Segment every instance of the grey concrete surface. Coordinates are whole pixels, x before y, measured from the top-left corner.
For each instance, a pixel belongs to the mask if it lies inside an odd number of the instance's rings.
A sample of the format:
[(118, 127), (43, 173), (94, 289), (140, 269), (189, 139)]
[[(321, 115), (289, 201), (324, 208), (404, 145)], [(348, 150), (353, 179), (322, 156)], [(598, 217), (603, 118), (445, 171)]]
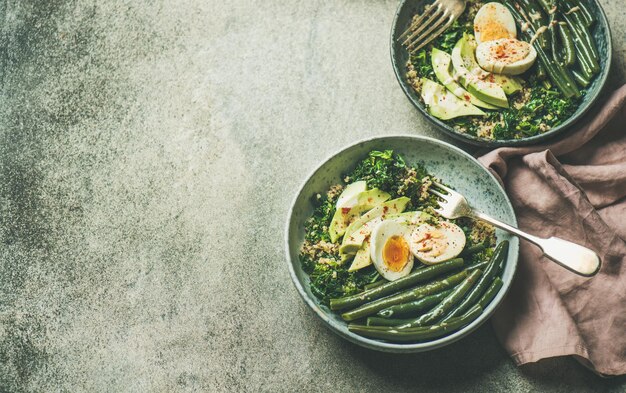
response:
[[(303, 304), (289, 279), (283, 252), (283, 228), (289, 203), (304, 176), (336, 148), (371, 135), (407, 132), (442, 137), (410, 106), (393, 77), (388, 52), (388, 33), (397, 1), (181, 1), (8, 0), (0, 4), (0, 74), (0, 392), (160, 391), (452, 391), (465, 392), (514, 391), (625, 391), (626, 379), (600, 379), (570, 359), (550, 360), (516, 369), (486, 325), (467, 339), (434, 353), (406, 356), (373, 353), (343, 341), (325, 328)], [(626, 13), (622, 2), (603, 0), (613, 28), (615, 50), (614, 85), (626, 82)]]

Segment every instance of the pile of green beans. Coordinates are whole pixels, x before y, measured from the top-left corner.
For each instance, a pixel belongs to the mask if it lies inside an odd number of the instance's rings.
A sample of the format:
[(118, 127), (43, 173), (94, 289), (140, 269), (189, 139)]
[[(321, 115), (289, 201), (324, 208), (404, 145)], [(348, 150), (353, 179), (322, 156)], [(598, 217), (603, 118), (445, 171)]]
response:
[(397, 292), (398, 290), (410, 287), (415, 284), (428, 281), (437, 276), (450, 271), (455, 270), (463, 266), (463, 259), (458, 258), (433, 266), (420, 269), (398, 280), (384, 284), (356, 295), (330, 300), (330, 308), (333, 310), (341, 310), (354, 307), (382, 297), (389, 294)]
[(502, 0), (503, 4), (510, 10), (518, 26), (526, 39), (531, 40), (543, 26), (548, 28), (544, 33), (540, 33), (532, 44), (538, 55), (538, 59), (536, 68), (537, 78), (543, 79), (547, 76), (556, 87), (567, 97), (580, 97), (581, 93), (578, 87), (583, 88), (588, 86), (595, 74), (599, 73), (598, 52), (593, 37), (589, 29), (595, 22), (595, 17), (585, 0)]
[(376, 327), (360, 325), (348, 325), (350, 331), (365, 337), (380, 339), (393, 342), (413, 342), (430, 340), (448, 335), (467, 325), (480, 316), (483, 310), (478, 304), (461, 317), (457, 317), (446, 322), (430, 326), (405, 329), (400, 329), (393, 327)]
[[(508, 254), (509, 241), (501, 241), (488, 260), (469, 265), (460, 258), (419, 269), (404, 278), (391, 282), (384, 280), (377, 281), (370, 288), (358, 294), (341, 298), (331, 299), (331, 309), (344, 311), (341, 315), (345, 321), (351, 322), (348, 326), (350, 331), (363, 336), (393, 342), (416, 342), (442, 337), (460, 329), (475, 320), (494, 298), (503, 286), (503, 282), (500, 277)], [(466, 248), (461, 255), (466, 257), (485, 250), (484, 245)]]

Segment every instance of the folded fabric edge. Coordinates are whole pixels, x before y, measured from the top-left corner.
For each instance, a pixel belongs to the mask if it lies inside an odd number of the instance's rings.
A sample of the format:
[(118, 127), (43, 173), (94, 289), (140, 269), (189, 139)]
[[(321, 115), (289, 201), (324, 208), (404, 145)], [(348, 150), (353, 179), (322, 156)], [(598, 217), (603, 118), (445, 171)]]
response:
[(569, 345), (565, 346), (560, 346), (547, 348), (539, 351), (522, 351), (512, 354), (511, 357), (517, 366), (529, 363), (533, 363), (543, 359), (555, 357), (575, 355), (582, 357), (588, 360), (588, 353), (586, 348), (581, 345)]
[(573, 356), (574, 359), (594, 373), (602, 377), (612, 377), (626, 374), (626, 363), (621, 364), (619, 367), (610, 368), (606, 368), (599, 370), (592, 364), (589, 358), (587, 350), (584, 346), (578, 345), (569, 345), (563, 346), (549, 348), (539, 351), (522, 351), (512, 354), (511, 357), (517, 367), (525, 364), (537, 362), (544, 359), (567, 356)]

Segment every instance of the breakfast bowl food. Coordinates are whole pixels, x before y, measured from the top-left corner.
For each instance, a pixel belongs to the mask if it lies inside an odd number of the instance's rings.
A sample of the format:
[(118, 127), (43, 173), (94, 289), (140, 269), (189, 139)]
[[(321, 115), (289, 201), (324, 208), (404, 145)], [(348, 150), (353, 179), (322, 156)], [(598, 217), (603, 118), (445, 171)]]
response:
[(369, 139), (350, 146), (333, 155), (309, 176), (297, 194), (290, 212), (286, 229), (286, 250), (289, 269), (296, 288), (308, 306), (337, 334), (355, 343), (373, 349), (392, 352), (417, 352), (438, 348), (464, 337), (489, 318), (508, 290), (516, 268), (518, 249), (518, 239), (483, 223), (466, 219), (446, 220), (435, 211), (437, 201), (428, 191), (432, 181), (440, 181), (463, 193), (473, 206), (511, 224), (516, 224), (514, 212), (504, 191), (494, 177), (471, 156), (452, 145), (425, 137), (394, 136)]
[(587, 112), (597, 99), (606, 83), (611, 61), (611, 36), (606, 16), (596, 0), (504, 0), (496, 2), (485, 0), (467, 0), (465, 9), (456, 21), (439, 36), (427, 45), (416, 50), (407, 46), (404, 32), (411, 27), (412, 21), (430, 7), (432, 0), (403, 0), (398, 8), (391, 31), (391, 59), (396, 76), (404, 92), (415, 107), (440, 129), (455, 138), (475, 145), (488, 146), (524, 145), (533, 144), (556, 136), (570, 127)]

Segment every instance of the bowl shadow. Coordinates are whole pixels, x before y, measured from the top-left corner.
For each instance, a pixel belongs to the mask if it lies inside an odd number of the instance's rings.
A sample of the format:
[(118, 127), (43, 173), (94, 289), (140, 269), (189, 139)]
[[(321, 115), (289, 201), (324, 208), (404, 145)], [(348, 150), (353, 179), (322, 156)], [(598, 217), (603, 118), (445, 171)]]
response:
[(459, 387), (459, 384), (468, 384), (494, 369), (503, 363), (509, 361), (506, 353), (498, 343), (491, 325), (487, 323), (483, 325), (472, 334), (448, 346), (431, 351), (411, 354), (404, 354), (382, 353), (344, 342), (345, 350), (351, 355), (352, 361), (367, 369), (369, 373), (378, 375), (382, 378), (393, 380), (397, 384), (418, 391), (422, 388), (426, 390), (435, 385), (442, 391), (446, 391), (448, 387)]

